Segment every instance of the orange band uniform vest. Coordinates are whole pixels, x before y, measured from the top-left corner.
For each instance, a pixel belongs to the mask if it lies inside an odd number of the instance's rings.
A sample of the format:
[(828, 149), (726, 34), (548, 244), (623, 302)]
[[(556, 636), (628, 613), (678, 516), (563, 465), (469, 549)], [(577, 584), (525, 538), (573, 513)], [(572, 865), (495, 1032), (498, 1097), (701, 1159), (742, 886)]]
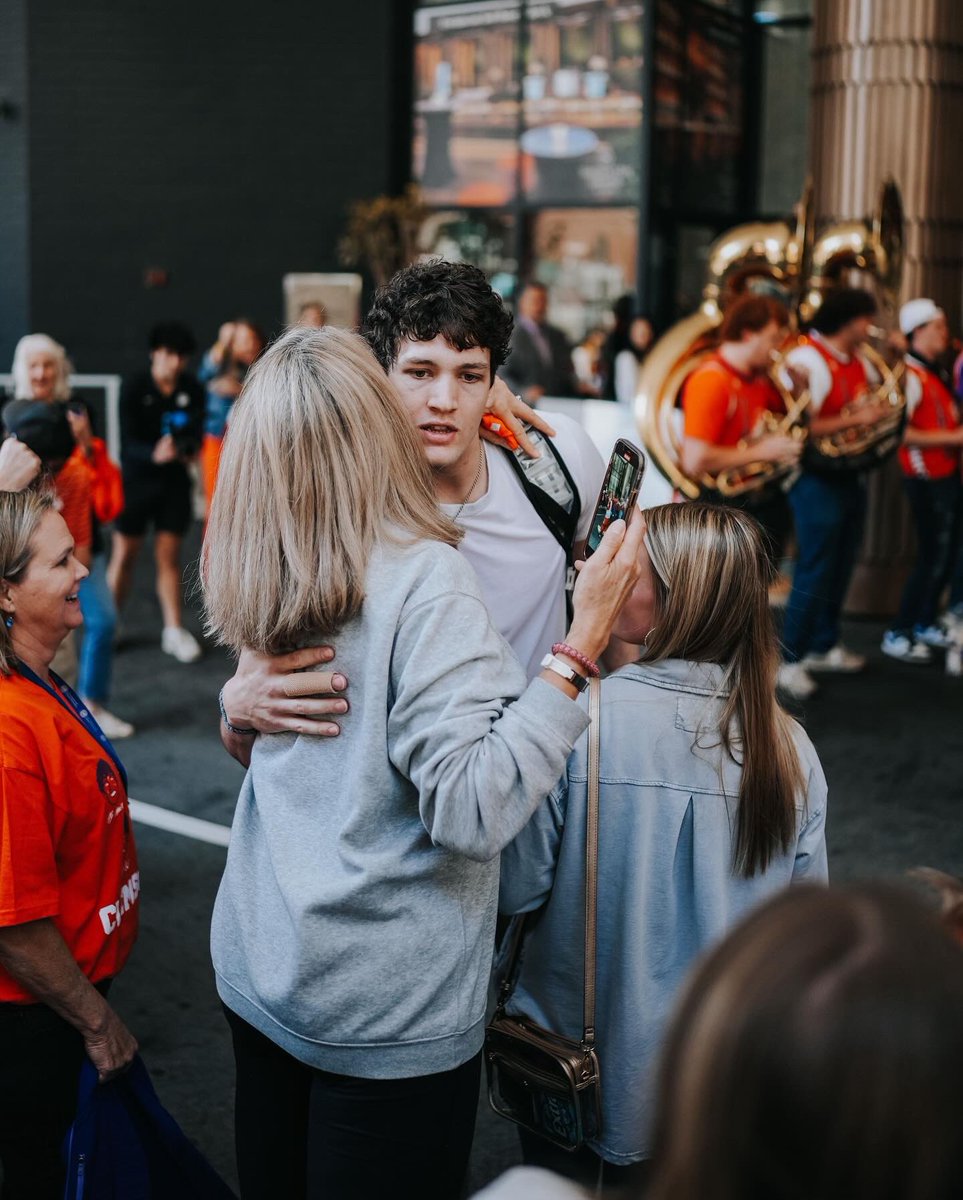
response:
[[(908, 361), (905, 368), (919, 380), (922, 390), (920, 401), (908, 418), (908, 426), (924, 431), (951, 430), (958, 428), (960, 423), (959, 409), (953, 395), (937, 375)], [(960, 449), (947, 446), (924, 447), (902, 445), (899, 450), (899, 461), (904, 474), (912, 478), (935, 479), (947, 478), (960, 473)]]
[[(46, 918), (52, 920), (84, 974), (94, 983), (115, 976), (127, 960), (138, 931), (140, 879), (126, 791), (120, 774), (107, 752), (69, 709), (37, 684), (16, 673), (0, 677), (0, 926), (12, 926)], [(0, 966), (0, 1002), (34, 1003), (37, 999)]]
[(832, 417), (840, 415), (845, 407), (871, 387), (863, 362), (857, 355), (853, 355), (848, 362), (841, 361), (816, 340), (803, 335), (799, 340), (798, 345), (807, 345), (815, 349), (825, 361), (832, 379), (832, 387), (818, 412), (818, 417)]
[(690, 375), (684, 386), (682, 398), (685, 436), (719, 446), (734, 447), (754, 432), (761, 414), (766, 411), (783, 412), (785, 407), (775, 386), (766, 374), (750, 377), (740, 374), (717, 353), (712, 355)]

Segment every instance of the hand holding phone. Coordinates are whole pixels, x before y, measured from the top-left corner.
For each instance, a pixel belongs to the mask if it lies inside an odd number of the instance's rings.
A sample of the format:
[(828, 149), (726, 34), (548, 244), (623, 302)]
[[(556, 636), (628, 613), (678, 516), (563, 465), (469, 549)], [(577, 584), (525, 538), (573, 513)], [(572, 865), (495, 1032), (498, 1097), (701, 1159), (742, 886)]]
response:
[(616, 443), (606, 469), (585, 548), (585, 558), (589, 557), (598, 547), (605, 531), (611, 522), (618, 519), (627, 519), (636, 503), (646, 464), (645, 456), (641, 450), (625, 439), (619, 439)]

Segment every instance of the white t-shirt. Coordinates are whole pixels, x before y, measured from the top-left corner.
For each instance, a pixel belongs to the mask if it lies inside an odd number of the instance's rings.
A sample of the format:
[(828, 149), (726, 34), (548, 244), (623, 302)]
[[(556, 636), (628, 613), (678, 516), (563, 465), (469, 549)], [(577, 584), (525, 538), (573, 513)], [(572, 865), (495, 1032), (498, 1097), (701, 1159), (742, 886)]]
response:
[[(488, 471), (487, 493), (463, 508), (457, 522), (466, 532), (460, 548), (476, 573), (483, 596), (495, 626), (512, 647), (530, 679), (539, 673), (541, 659), (567, 631), (565, 592), (566, 561), (564, 552), (526, 495), (506, 452), (485, 442)], [(578, 490), (581, 507), (576, 540), (586, 538), (606, 466), (587, 433), (573, 419), (547, 412), (543, 415), (558, 432), (554, 442)], [(456, 504), (442, 504), (443, 510), (452, 518), (460, 507)]]
[(638, 390), (641, 363), (632, 350), (626, 349), (621, 351), (616, 355), (614, 365), (614, 388), (617, 402), (629, 405), (634, 403)]

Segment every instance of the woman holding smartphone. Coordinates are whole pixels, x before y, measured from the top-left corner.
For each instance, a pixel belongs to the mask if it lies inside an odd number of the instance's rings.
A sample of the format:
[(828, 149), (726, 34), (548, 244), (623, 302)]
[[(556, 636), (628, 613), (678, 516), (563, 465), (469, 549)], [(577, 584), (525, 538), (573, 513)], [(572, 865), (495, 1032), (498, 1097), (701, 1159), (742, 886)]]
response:
[[(586, 1182), (624, 1183), (644, 1175), (649, 1155), (654, 1062), (674, 997), (691, 963), (748, 909), (795, 879), (826, 880), (826, 785), (815, 751), (802, 728), (778, 707), (774, 690), (779, 655), (767, 599), (769, 567), (759, 525), (739, 510), (689, 503), (655, 508), (646, 513), (641, 577), (614, 624), (614, 635), (643, 647), (640, 660), (602, 682), (598, 882), (597, 1041), (601, 1069), (603, 1114), (601, 1136), (573, 1155), (523, 1132), (525, 1160)], [(508, 1011), (578, 1040), (582, 1031), (587, 738), (581, 739), (550, 798), (502, 855), (500, 907), (504, 913), (541, 912), (526, 933), (518, 980)]]
[(452, 1197), (459, 1192), (473, 1133), (496, 909), (499, 850), (520, 831), (558, 777), (588, 718), (574, 700), (609, 638), (612, 621), (638, 576), (641, 528), (615, 524), (579, 579), (567, 642), (529, 685), (505, 641), (494, 631), (469, 566), (455, 550), (461, 531), (438, 510), (419, 437), (380, 366), (359, 337), (337, 330), (294, 329), (254, 364), (232, 415), (209, 522), (202, 569), (210, 632), (233, 649), (271, 651), (327, 641), (337, 644), (336, 668), (351, 679), (352, 718), (334, 741), (281, 733), (257, 738), (235, 816), (230, 849), (213, 916), (212, 956), (235, 1045), (237, 1163), (243, 1197)]

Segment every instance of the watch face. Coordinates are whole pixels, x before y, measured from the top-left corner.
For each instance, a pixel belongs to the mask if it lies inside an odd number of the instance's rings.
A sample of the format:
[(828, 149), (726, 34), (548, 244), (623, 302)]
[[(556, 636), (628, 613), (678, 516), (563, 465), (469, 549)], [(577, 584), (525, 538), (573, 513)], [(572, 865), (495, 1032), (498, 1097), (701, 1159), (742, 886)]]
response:
[(580, 692), (588, 686), (588, 679), (559, 658), (552, 654), (548, 654), (543, 659), (540, 664), (543, 669), (551, 670), (573, 686)]

